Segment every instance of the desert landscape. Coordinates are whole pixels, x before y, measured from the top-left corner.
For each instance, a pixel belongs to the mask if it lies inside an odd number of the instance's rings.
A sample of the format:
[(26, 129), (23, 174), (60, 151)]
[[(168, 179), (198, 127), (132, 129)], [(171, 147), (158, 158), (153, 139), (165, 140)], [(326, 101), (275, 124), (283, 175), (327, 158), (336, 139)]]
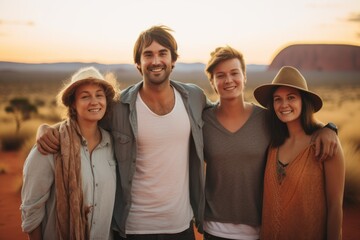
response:
[[(75, 72), (84, 67), (95, 67), (104, 75), (118, 81), (119, 92), (142, 80), (141, 72), (146, 68), (156, 74), (170, 70), (167, 65), (171, 57), (172, 67), (170, 79), (182, 82), (195, 84), (202, 88), (210, 101), (217, 102), (219, 97), (212, 88), (204, 70), (218, 47), (229, 46), (243, 53), (245, 70), (244, 99), (257, 105), (252, 91), (261, 84), (270, 83), (281, 68), (285, 66), (295, 67), (304, 75), (310, 90), (320, 95), (323, 100), (323, 108), (314, 116), (324, 124), (331, 122), (337, 124), (339, 137), (345, 157), (345, 183), (343, 205), (342, 240), (360, 240), (360, 0), (237, 1), (233, 0), (211, 1), (207, 0), (171, 1), (162, 0), (148, 1), (126, 1), (112, 0), (96, 1), (0, 0), (0, 240), (24, 240), (29, 238), (21, 229), (21, 192), (23, 184), (23, 167), (29, 153), (36, 143), (36, 133), (39, 126), (45, 123), (51, 125), (63, 120), (64, 110), (56, 103), (56, 95)], [(160, 182), (165, 187), (172, 190), (176, 189), (168, 179)], [(236, 190), (246, 197), (246, 193), (236, 184), (229, 184)], [(195, 230), (196, 240), (203, 240), (203, 235)], [(337, 173), (326, 177), (335, 181)], [(126, 143), (125, 137), (120, 136), (120, 141)], [(95, 109), (88, 109), (92, 112), (100, 112)], [(236, 141), (238, 148), (244, 147)], [(156, 193), (158, 189), (149, 188)], [(170, 144), (162, 144), (168, 148)], [(167, 49), (159, 48), (158, 44)], [(222, 160), (227, 160), (224, 154)], [(230, 196), (229, 200), (237, 198)], [(318, 215), (312, 211), (312, 216)], [(235, 71), (231, 69), (232, 76)]]
[[(25, 159), (34, 142), (37, 127), (44, 122), (51, 124), (60, 120), (60, 112), (55, 103), (55, 96), (62, 83), (71, 73), (67, 72), (17, 71), (2, 70), (0, 74), (0, 194), (0, 239), (27, 239), (27, 235), (21, 232), (20, 197), (22, 182), (22, 167)], [(310, 72), (303, 73), (308, 80), (310, 89), (320, 94), (324, 101), (324, 107), (317, 115), (318, 119), (325, 123), (330, 121), (336, 123), (339, 129), (339, 135), (346, 157), (346, 184), (344, 198), (343, 240), (360, 239), (360, 124), (360, 72)], [(210, 99), (216, 101), (217, 97), (212, 90), (202, 70), (197, 71), (175, 71), (172, 78), (185, 82), (193, 82), (202, 87)], [(253, 88), (262, 83), (271, 81), (274, 76), (275, 71), (249, 71), (246, 89), (246, 98), (250, 101), (255, 101), (252, 95)], [(24, 118), (19, 111), (8, 111), (14, 99), (26, 99), (25, 103), (34, 107), (37, 111), (30, 111)], [(115, 72), (119, 82), (122, 89), (139, 79), (138, 73), (127, 75), (121, 72)], [(197, 240), (202, 239), (202, 235), (197, 235)]]

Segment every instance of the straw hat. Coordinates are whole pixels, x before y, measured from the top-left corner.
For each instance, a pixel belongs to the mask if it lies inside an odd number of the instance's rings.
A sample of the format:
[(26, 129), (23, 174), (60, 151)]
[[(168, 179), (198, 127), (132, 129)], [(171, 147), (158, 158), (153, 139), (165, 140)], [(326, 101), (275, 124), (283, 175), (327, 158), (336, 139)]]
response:
[(115, 94), (115, 91), (112, 85), (108, 82), (107, 82), (103, 76), (96, 68), (92, 67), (87, 67), (79, 70), (72, 76), (71, 81), (62, 91), (61, 94), (61, 99), (62, 103), (66, 106), (69, 106), (71, 103), (71, 99), (76, 90), (76, 88), (82, 84), (86, 83), (90, 83), (99, 84), (103, 86), (106, 94), (110, 94), (110, 97), (113, 98)]
[(306, 94), (312, 102), (314, 107), (315, 112), (319, 111), (323, 105), (322, 100), (317, 94), (308, 90), (308, 87), (305, 79), (302, 75), (296, 68), (289, 66), (283, 66), (279, 71), (273, 80), (271, 84), (265, 84), (258, 87), (254, 90), (254, 96), (257, 101), (263, 106), (267, 108), (269, 102), (272, 102), (272, 96), (275, 87), (283, 86), (290, 87), (294, 88), (306, 93)]

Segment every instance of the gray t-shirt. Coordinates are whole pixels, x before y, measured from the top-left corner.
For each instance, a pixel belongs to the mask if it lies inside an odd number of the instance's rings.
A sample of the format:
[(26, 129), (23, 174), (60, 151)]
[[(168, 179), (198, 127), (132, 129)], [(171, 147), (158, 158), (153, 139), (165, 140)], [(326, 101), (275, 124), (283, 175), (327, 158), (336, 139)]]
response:
[(237, 224), (245, 224), (253, 226), (261, 226), (261, 220), (262, 199), (263, 187), (263, 179), (266, 160), (266, 153), (270, 140), (269, 126), (266, 122), (266, 110), (256, 105), (253, 105), (253, 110), (249, 118), (241, 128), (233, 133), (229, 131), (220, 124), (215, 115), (214, 108), (208, 109), (203, 112), (204, 128), (203, 126), (204, 146), (204, 156), (206, 163), (206, 185), (205, 189), (206, 197), (205, 220)]

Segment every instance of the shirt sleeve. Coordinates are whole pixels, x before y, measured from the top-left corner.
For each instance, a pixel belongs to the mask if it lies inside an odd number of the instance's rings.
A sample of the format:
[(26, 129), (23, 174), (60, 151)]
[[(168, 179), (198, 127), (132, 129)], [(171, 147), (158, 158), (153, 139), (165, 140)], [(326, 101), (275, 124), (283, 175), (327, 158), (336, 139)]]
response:
[(43, 220), (46, 213), (46, 204), (49, 198), (54, 182), (54, 155), (50, 154), (45, 156), (40, 153), (34, 145), (25, 161), (23, 171), (23, 183), (21, 193), (21, 198), (22, 202), (20, 207), (22, 220), (22, 228), (23, 232), (30, 232), (40, 225)]

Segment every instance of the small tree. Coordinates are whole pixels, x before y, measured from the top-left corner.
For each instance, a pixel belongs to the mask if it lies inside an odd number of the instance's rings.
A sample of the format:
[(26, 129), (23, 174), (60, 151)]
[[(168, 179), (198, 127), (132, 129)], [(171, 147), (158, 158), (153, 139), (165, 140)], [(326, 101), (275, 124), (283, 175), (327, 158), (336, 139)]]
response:
[(16, 124), (16, 132), (18, 135), (21, 125), (21, 123), (31, 118), (31, 113), (37, 113), (37, 108), (35, 105), (31, 104), (27, 98), (14, 98), (10, 100), (10, 104), (4, 108), (7, 113), (12, 113), (14, 116)]

